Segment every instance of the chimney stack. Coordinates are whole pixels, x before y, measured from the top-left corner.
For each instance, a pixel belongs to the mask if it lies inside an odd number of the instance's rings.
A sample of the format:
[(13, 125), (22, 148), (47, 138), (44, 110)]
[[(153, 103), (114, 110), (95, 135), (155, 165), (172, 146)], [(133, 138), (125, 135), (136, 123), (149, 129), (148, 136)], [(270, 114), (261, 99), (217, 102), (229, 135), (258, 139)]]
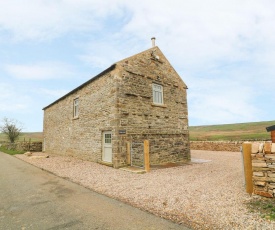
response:
[(152, 47), (155, 47), (155, 42), (156, 38), (154, 37), (151, 38), (152, 42)]

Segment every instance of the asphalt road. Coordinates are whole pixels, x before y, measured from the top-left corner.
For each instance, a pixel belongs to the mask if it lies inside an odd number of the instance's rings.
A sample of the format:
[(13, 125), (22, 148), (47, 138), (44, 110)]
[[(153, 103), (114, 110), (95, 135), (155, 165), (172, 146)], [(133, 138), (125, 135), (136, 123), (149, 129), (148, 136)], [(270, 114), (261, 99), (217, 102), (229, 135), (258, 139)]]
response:
[(167, 230), (171, 229), (178, 230), (187, 230), (188, 228), (160, 218), (118, 201), (99, 194), (83, 187), (35, 167), (12, 156), (0, 152), (0, 229), (9, 230), (46, 229), (50, 230), (67, 229), (72, 229), (125, 230), (138, 230), (142, 229), (149, 230)]

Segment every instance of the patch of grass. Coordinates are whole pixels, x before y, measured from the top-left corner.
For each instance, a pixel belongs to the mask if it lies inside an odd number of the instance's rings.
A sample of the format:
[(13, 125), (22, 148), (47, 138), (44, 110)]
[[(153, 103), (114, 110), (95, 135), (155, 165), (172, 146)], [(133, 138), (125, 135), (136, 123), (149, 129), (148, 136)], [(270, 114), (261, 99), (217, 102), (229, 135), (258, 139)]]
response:
[(275, 200), (271, 198), (266, 198), (262, 197), (260, 198), (256, 198), (252, 200), (247, 203), (247, 206), (250, 212), (258, 212), (261, 217), (268, 220), (275, 220)]
[(26, 152), (27, 151), (21, 150), (22, 151), (14, 150), (10, 150), (5, 148), (1, 146), (0, 149), (0, 151), (6, 153), (10, 155), (22, 154)]
[(270, 126), (275, 124), (275, 121), (266, 121), (262, 122), (252, 122), (248, 123), (230, 124), (217, 125), (197, 126), (189, 126), (190, 136), (190, 141), (200, 141), (198, 140), (206, 141), (204, 140), (213, 141), (227, 141), (234, 140), (232, 141), (247, 140), (270, 140), (270, 133), (266, 131), (266, 127)]

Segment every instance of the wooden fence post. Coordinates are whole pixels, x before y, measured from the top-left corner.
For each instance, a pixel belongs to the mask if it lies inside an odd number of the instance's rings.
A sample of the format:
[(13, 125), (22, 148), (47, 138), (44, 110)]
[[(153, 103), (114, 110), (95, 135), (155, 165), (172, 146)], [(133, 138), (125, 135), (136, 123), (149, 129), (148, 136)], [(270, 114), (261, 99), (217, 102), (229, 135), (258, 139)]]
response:
[(28, 149), (28, 151), (30, 151), (31, 139), (32, 138), (29, 138)]
[(252, 174), (252, 163), (251, 156), (252, 148), (252, 144), (248, 142), (244, 142), (242, 146), (243, 155), (244, 167), (245, 180), (246, 188), (246, 192), (250, 194), (250, 196), (253, 192), (253, 188)]
[(126, 155), (127, 160), (126, 164), (127, 162), (127, 165), (129, 165), (131, 164), (131, 157), (130, 146), (130, 142), (127, 141), (126, 143), (127, 157)]
[(144, 140), (144, 161), (145, 171), (148, 172), (150, 171), (150, 166), (149, 151), (149, 142), (148, 140)]

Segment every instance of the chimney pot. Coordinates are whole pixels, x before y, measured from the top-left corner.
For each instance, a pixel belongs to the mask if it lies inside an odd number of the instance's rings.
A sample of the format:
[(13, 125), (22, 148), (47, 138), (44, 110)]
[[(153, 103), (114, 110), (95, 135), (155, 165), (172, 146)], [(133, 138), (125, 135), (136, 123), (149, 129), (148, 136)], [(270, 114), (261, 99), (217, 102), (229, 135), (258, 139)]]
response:
[(151, 38), (152, 42), (152, 47), (155, 47), (155, 42), (156, 38), (154, 37)]

